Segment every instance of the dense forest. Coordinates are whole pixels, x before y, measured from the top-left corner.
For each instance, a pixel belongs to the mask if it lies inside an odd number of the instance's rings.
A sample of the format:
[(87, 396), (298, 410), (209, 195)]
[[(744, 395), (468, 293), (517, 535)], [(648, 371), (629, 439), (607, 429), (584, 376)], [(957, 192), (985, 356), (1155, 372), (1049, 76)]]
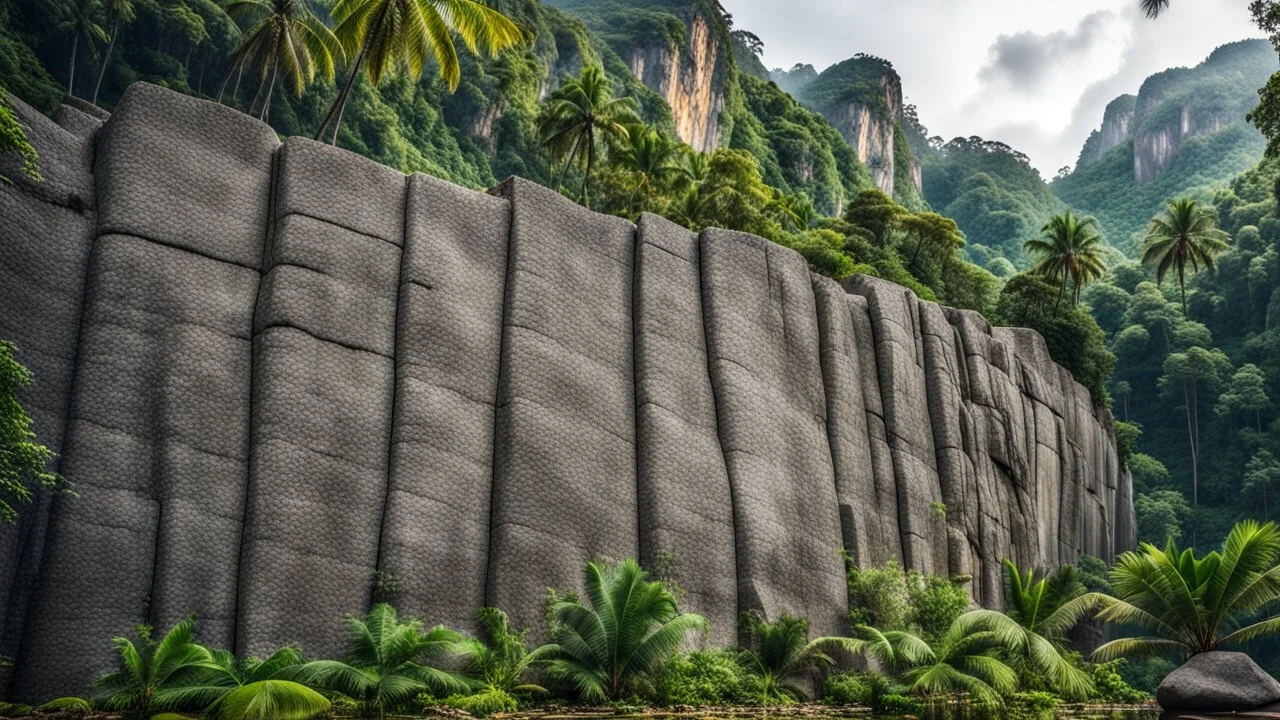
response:
[[(111, 109), (131, 82), (144, 81), (231, 105), (265, 119), (282, 135), (315, 135), (327, 124), (336, 144), (408, 172), (421, 171), (478, 189), (515, 174), (546, 184), (597, 210), (628, 217), (654, 211), (693, 229), (715, 226), (752, 232), (800, 251), (816, 272), (838, 278), (855, 273), (875, 274), (911, 288), (925, 298), (982, 312), (996, 324), (1032, 326), (1044, 335), (1051, 353), (1115, 413), (1135, 486), (1140, 538), (1154, 542), (1217, 543), (1239, 518), (1280, 515), (1280, 160), (1263, 157), (1268, 139), (1246, 120), (1277, 66), (1276, 49), (1265, 39), (1223, 45), (1197, 67), (1167, 69), (1111, 104), (1074, 166), (1047, 184), (1025, 155), (994, 139), (932, 137), (904, 98), (901, 82), (889, 61), (861, 54), (821, 71), (808, 64), (770, 72), (760, 63), (761, 43), (714, 0), (511, 0), (496, 4), (525, 30), (524, 40), (492, 57), (459, 51), (456, 89), (431, 61), (422, 73), (389, 72), (379, 78), (320, 63), (294, 81), (244, 47), (252, 23), (232, 16), (215, 0), (0, 0), (0, 88), (49, 113), (67, 92)], [(1152, 221), (1173, 199), (1193, 199), (1208, 225), (1225, 233), (1227, 248), (1210, 253), (1213, 269), (1189, 264), (1185, 286), (1142, 260)], [(1061, 265), (1049, 245), (1072, 242), (1097, 263), (1083, 267)], [(588, 134), (566, 108), (588, 96), (599, 111)], [(353, 90), (336, 124), (326, 118), (349, 76)], [(1258, 647), (1273, 672), (1280, 666), (1280, 650)], [(317, 22), (330, 24), (331, 1), (317, 1)], [(1028, 252), (1027, 242), (1039, 239), (1050, 249)]]

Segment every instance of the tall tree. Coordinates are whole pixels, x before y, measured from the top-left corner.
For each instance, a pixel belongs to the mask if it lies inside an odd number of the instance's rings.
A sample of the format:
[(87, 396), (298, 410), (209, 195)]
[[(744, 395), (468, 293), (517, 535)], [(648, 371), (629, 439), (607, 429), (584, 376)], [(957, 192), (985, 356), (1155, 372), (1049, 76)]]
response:
[(1269, 520), (1268, 496), (1270, 491), (1280, 485), (1280, 463), (1267, 449), (1259, 449), (1246, 465), (1242, 488), (1247, 492), (1257, 492), (1261, 494), (1263, 502), (1264, 520)]
[(917, 262), (922, 251), (926, 246), (942, 253), (948, 254), (964, 245), (964, 237), (954, 220), (931, 212), (903, 215), (898, 221), (899, 226), (908, 236), (915, 238), (914, 249), (907, 268), (918, 275)]
[(1216, 227), (1216, 213), (1212, 207), (1200, 205), (1192, 198), (1181, 198), (1169, 202), (1163, 214), (1154, 218), (1143, 246), (1142, 263), (1155, 266), (1158, 283), (1162, 283), (1169, 270), (1176, 269), (1180, 291), (1184, 318), (1188, 315), (1185, 285), (1188, 264), (1194, 274), (1202, 268), (1213, 270), (1215, 257), (1228, 247), (1231, 236)]
[(1055, 215), (1041, 230), (1042, 237), (1026, 241), (1023, 246), (1025, 251), (1038, 261), (1033, 271), (1059, 282), (1059, 292), (1054, 308), (1055, 315), (1069, 282), (1073, 284), (1072, 304), (1078, 304), (1081, 291), (1085, 285), (1101, 277), (1106, 272), (1106, 265), (1102, 257), (1103, 247), (1096, 220), (1091, 217), (1079, 217), (1069, 210), (1061, 215)]
[(640, 211), (649, 211), (654, 186), (686, 171), (679, 163), (681, 153), (677, 144), (653, 127), (642, 125), (632, 125), (627, 130), (627, 137), (610, 151), (610, 159), (613, 164), (632, 173), (636, 178), (636, 187), (633, 192), (632, 205), (635, 205), (635, 195), (640, 194)]
[(134, 20), (136, 13), (133, 0), (103, 0), (103, 9), (105, 17), (111, 28), (107, 48), (101, 64), (99, 75), (95, 87), (92, 102), (97, 104), (101, 86), (122, 26), (130, 23)]
[(484, 51), (496, 58), (503, 50), (528, 42), (528, 32), (499, 12), (476, 0), (336, 0), (330, 13), (337, 24), (335, 32), (347, 57), (354, 57), (348, 68), (348, 78), (331, 108), (316, 131), (315, 138), (319, 139), (329, 125), (333, 124), (332, 142), (336, 144), (343, 111), (357, 75), (363, 70), (376, 88), (383, 76), (401, 66), (416, 83), (430, 59), (434, 59), (451, 92), (457, 88), (461, 74), (459, 60), (453, 38), (455, 32), (474, 55)]
[(1230, 361), (1221, 350), (1192, 347), (1185, 351), (1172, 353), (1166, 357), (1163, 367), (1164, 373), (1157, 385), (1168, 394), (1172, 394), (1175, 387), (1181, 389), (1184, 401), (1192, 463), (1193, 491), (1192, 504), (1198, 506), (1198, 469), (1200, 453), (1199, 394), (1200, 388), (1204, 387), (1211, 392), (1217, 387), (1225, 373), (1230, 372)]
[(539, 130), (543, 144), (549, 148), (553, 157), (562, 158), (565, 163), (556, 187), (562, 186), (568, 168), (579, 162), (585, 167), (580, 194), (581, 201), (589, 207), (589, 184), (597, 153), (597, 141), (602, 138), (625, 143), (629, 137), (628, 124), (634, 124), (636, 103), (632, 97), (614, 97), (612, 83), (598, 65), (585, 65), (577, 79), (568, 79), (548, 98), (539, 121)]
[(109, 38), (102, 26), (103, 18), (103, 8), (101, 0), (65, 0), (62, 9), (63, 17), (56, 27), (56, 32), (60, 35), (69, 35), (72, 39), (68, 70), (67, 94), (74, 97), (74, 84), (78, 53), (82, 39), (90, 53), (96, 55), (96, 43), (107, 42)]
[(1115, 384), (1113, 393), (1121, 399), (1124, 414), (1123, 421), (1129, 422), (1129, 403), (1132, 392), (1132, 385), (1127, 381), (1120, 381)]
[(1215, 411), (1220, 416), (1226, 416), (1236, 413), (1249, 413), (1254, 416), (1256, 430), (1261, 434), (1261, 413), (1269, 408), (1271, 403), (1266, 391), (1266, 379), (1262, 370), (1250, 362), (1240, 367), (1231, 378), (1227, 388), (1219, 398)]
[(248, 25), (234, 56), (235, 67), (257, 66), (261, 82), (267, 82), (267, 93), (262, 105), (261, 118), (268, 119), (275, 84), (280, 71), (285, 72), (284, 80), (298, 97), (317, 74), (327, 81), (333, 81), (335, 68), (335, 55), (340, 55), (341, 49), (332, 31), (314, 14), (308, 0), (231, 0), (223, 7), (232, 18)]

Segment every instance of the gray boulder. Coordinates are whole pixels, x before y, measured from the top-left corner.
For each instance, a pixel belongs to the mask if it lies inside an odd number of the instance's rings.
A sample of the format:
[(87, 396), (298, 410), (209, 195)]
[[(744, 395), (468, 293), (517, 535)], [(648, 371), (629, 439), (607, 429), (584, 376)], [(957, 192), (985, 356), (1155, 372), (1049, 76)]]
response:
[(1215, 651), (1197, 655), (1165, 678), (1157, 689), (1156, 698), (1165, 711), (1225, 712), (1249, 710), (1280, 702), (1280, 683), (1265, 672), (1245, 653)]

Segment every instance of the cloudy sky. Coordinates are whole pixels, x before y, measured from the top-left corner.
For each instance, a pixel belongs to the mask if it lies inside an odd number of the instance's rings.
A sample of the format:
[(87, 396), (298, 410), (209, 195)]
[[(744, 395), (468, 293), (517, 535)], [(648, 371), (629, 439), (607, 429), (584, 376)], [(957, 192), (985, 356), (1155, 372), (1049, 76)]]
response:
[(1138, 9), (1136, 0), (721, 0), (734, 17), (734, 26), (754, 32), (764, 40), (766, 66), (788, 68), (797, 63), (812, 63), (819, 71), (860, 51), (889, 59), (902, 77), (908, 102), (914, 103), (930, 133), (947, 137), (975, 135), (1005, 142), (1028, 154), (1046, 179), (1074, 161), (1088, 133), (1100, 124), (1104, 106), (1118, 94), (1135, 93), (1145, 77), (1168, 67), (1199, 64), (1218, 44), (1261, 35), (1250, 21), (1245, 0), (1178, 0), (1156, 21), (1147, 20)]

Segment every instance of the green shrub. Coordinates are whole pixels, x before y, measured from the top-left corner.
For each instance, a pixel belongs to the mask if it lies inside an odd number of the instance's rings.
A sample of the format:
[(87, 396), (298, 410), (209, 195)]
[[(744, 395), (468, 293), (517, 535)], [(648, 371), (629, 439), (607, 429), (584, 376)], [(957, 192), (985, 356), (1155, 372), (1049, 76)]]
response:
[(1060, 698), (1052, 693), (1042, 691), (1017, 692), (1006, 700), (1005, 710), (1010, 720), (1034, 720), (1038, 718), (1048, 718), (1053, 717), (1054, 710), (1062, 702)]
[(502, 689), (491, 687), (481, 692), (470, 695), (452, 695), (443, 701), (444, 705), (462, 710), (477, 717), (486, 717), (493, 714), (505, 712), (515, 712), (518, 708), (518, 703), (515, 698)]
[(745, 671), (732, 653), (724, 651), (697, 651), (693, 653), (674, 655), (657, 674), (655, 685), (657, 700), (664, 705), (687, 705), (720, 706), (745, 703), (748, 685)]
[(1093, 670), (1093, 679), (1095, 687), (1095, 699), (1116, 703), (1135, 704), (1143, 702), (1150, 699), (1147, 694), (1130, 686), (1120, 674), (1120, 670), (1128, 661), (1123, 658), (1096, 665)]
[(71, 696), (72, 697), (62, 697), (51, 700), (39, 706), (39, 710), (47, 712), (54, 712), (66, 715), (86, 715), (93, 711), (89, 701), (83, 698)]
[(23, 717), (32, 714), (32, 707), (28, 705), (0, 701), (0, 716), (7, 717)]
[(970, 601), (968, 594), (958, 581), (968, 577), (952, 579), (934, 575), (924, 575), (911, 570), (907, 575), (907, 585), (911, 611), (911, 621), (926, 637), (938, 637), (968, 608)]
[(861, 569), (850, 563), (847, 572), (848, 593), (850, 606), (850, 621), (853, 626), (866, 625), (889, 630), (906, 629), (910, 613), (910, 601), (905, 574), (895, 559), (889, 559), (882, 568)]
[(890, 678), (875, 672), (861, 671), (851, 671), (829, 675), (823, 684), (823, 700), (829, 705), (859, 705), (874, 708), (882, 707), (884, 698), (895, 694), (898, 689)]
[(877, 704), (872, 709), (879, 713), (898, 715), (917, 715), (923, 711), (925, 705), (919, 699), (898, 694), (887, 694), (882, 696)]

